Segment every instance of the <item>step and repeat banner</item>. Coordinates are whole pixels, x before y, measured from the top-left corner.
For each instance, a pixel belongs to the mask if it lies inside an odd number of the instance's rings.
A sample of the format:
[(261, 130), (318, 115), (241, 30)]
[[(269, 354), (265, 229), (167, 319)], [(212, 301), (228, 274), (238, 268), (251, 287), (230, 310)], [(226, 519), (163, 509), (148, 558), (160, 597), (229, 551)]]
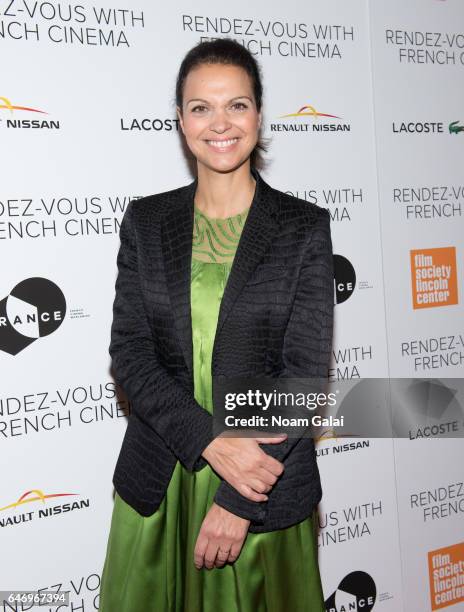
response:
[[(237, 1), (232, 8), (202, 0), (193, 5), (183, 0), (169, 6), (143, 0), (131, 3), (84, 0), (79, 4), (58, 1), (2, 0), (0, 7), (0, 140), (2, 147), (0, 195), (0, 434), (2, 465), (0, 503), (2, 556), (0, 590), (68, 589), (73, 610), (97, 610), (101, 575), (113, 504), (112, 474), (127, 423), (128, 403), (120, 399), (110, 372), (109, 344), (120, 223), (128, 201), (192, 182), (175, 111), (174, 92), (176, 75), (183, 56), (198, 41), (227, 36), (238, 40), (255, 55), (264, 72), (264, 137), (271, 139), (262, 175), (272, 186), (330, 210), (335, 256), (335, 327), (330, 379), (462, 377), (464, 370), (463, 280), (464, 134), (464, 6), (461, 0), (341, 0), (275, 3)], [(462, 440), (442, 437), (439, 426), (414, 430), (404, 439), (343, 439), (327, 436), (316, 443), (324, 493), (319, 509), (319, 556), (327, 612), (464, 610), (464, 453)], [(450, 397), (437, 408), (442, 423)]]

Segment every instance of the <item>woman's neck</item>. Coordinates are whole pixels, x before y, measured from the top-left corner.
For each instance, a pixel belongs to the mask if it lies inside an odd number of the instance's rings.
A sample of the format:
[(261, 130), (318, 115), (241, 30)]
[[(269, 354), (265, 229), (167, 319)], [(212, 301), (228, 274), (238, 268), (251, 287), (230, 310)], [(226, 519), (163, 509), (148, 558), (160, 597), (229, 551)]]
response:
[(198, 179), (194, 202), (198, 210), (211, 218), (226, 218), (243, 212), (248, 209), (252, 202), (257, 182), (251, 173), (249, 164), (244, 164), (235, 170), (227, 173), (216, 172), (202, 165), (198, 165)]

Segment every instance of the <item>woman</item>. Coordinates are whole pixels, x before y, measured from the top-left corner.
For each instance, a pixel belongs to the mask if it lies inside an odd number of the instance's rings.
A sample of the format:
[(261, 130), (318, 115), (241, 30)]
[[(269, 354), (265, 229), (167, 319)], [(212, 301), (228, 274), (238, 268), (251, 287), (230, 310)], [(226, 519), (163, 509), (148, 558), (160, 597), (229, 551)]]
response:
[(176, 93), (177, 111), (183, 134), (197, 164), (197, 177), (190, 185), (131, 202), (123, 218), (110, 349), (115, 375), (131, 402), (131, 415), (113, 478), (116, 494), (100, 593), (100, 612), (265, 612), (319, 612), (325, 610), (317, 560), (316, 507), (322, 495), (312, 439), (288, 439), (284, 437), (226, 438), (212, 436), (212, 378), (217, 376), (326, 377), (331, 346), (333, 306), (333, 274), (329, 216), (326, 210), (271, 188), (251, 163), (260, 145), (258, 135), (262, 119), (262, 89), (259, 68), (250, 53), (230, 38), (197, 44), (184, 58), (178, 76)]

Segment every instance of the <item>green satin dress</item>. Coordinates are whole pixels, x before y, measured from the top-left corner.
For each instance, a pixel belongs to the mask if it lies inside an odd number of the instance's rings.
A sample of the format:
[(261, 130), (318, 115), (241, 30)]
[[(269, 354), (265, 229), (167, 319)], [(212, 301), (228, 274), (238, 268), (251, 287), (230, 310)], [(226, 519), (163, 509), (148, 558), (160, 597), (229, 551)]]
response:
[[(196, 570), (193, 556), (197, 536), (204, 518), (211, 505), (220, 480), (208, 465), (198, 472), (190, 473), (177, 461), (166, 495), (159, 508), (152, 516), (142, 517), (116, 493), (100, 590), (100, 612), (289, 612), (324, 612), (325, 608), (317, 559), (316, 514), (301, 522), (286, 529), (258, 534), (248, 533), (238, 560), (221, 568)], [(191, 300), (195, 398), (207, 411), (212, 412), (211, 357), (220, 303), (248, 211), (223, 219), (208, 218), (195, 207), (191, 271)]]

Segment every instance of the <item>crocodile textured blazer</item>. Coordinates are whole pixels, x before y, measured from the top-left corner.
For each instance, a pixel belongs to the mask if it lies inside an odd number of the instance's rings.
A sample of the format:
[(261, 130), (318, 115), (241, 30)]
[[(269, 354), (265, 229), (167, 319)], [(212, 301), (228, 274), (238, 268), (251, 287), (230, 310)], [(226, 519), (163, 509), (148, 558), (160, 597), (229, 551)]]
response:
[[(154, 514), (163, 499), (177, 459), (190, 471), (202, 469), (207, 463), (200, 454), (212, 439), (212, 417), (194, 398), (190, 287), (194, 202), (196, 179), (186, 186), (130, 201), (122, 219), (110, 347), (114, 376), (130, 401), (131, 413), (113, 476), (113, 483), (119, 495), (144, 517)], [(333, 259), (328, 210), (272, 188), (252, 166), (256, 187), (221, 302), (212, 358), (212, 377), (219, 377), (327, 377), (331, 350), (333, 322)], [(215, 502), (237, 515), (249, 519), (251, 532), (262, 532), (285, 528), (308, 517), (320, 500), (322, 492), (313, 439), (292, 437), (279, 444), (263, 444), (262, 449), (284, 463), (285, 469), (264, 502), (249, 501), (224, 480), (215, 494)]]

